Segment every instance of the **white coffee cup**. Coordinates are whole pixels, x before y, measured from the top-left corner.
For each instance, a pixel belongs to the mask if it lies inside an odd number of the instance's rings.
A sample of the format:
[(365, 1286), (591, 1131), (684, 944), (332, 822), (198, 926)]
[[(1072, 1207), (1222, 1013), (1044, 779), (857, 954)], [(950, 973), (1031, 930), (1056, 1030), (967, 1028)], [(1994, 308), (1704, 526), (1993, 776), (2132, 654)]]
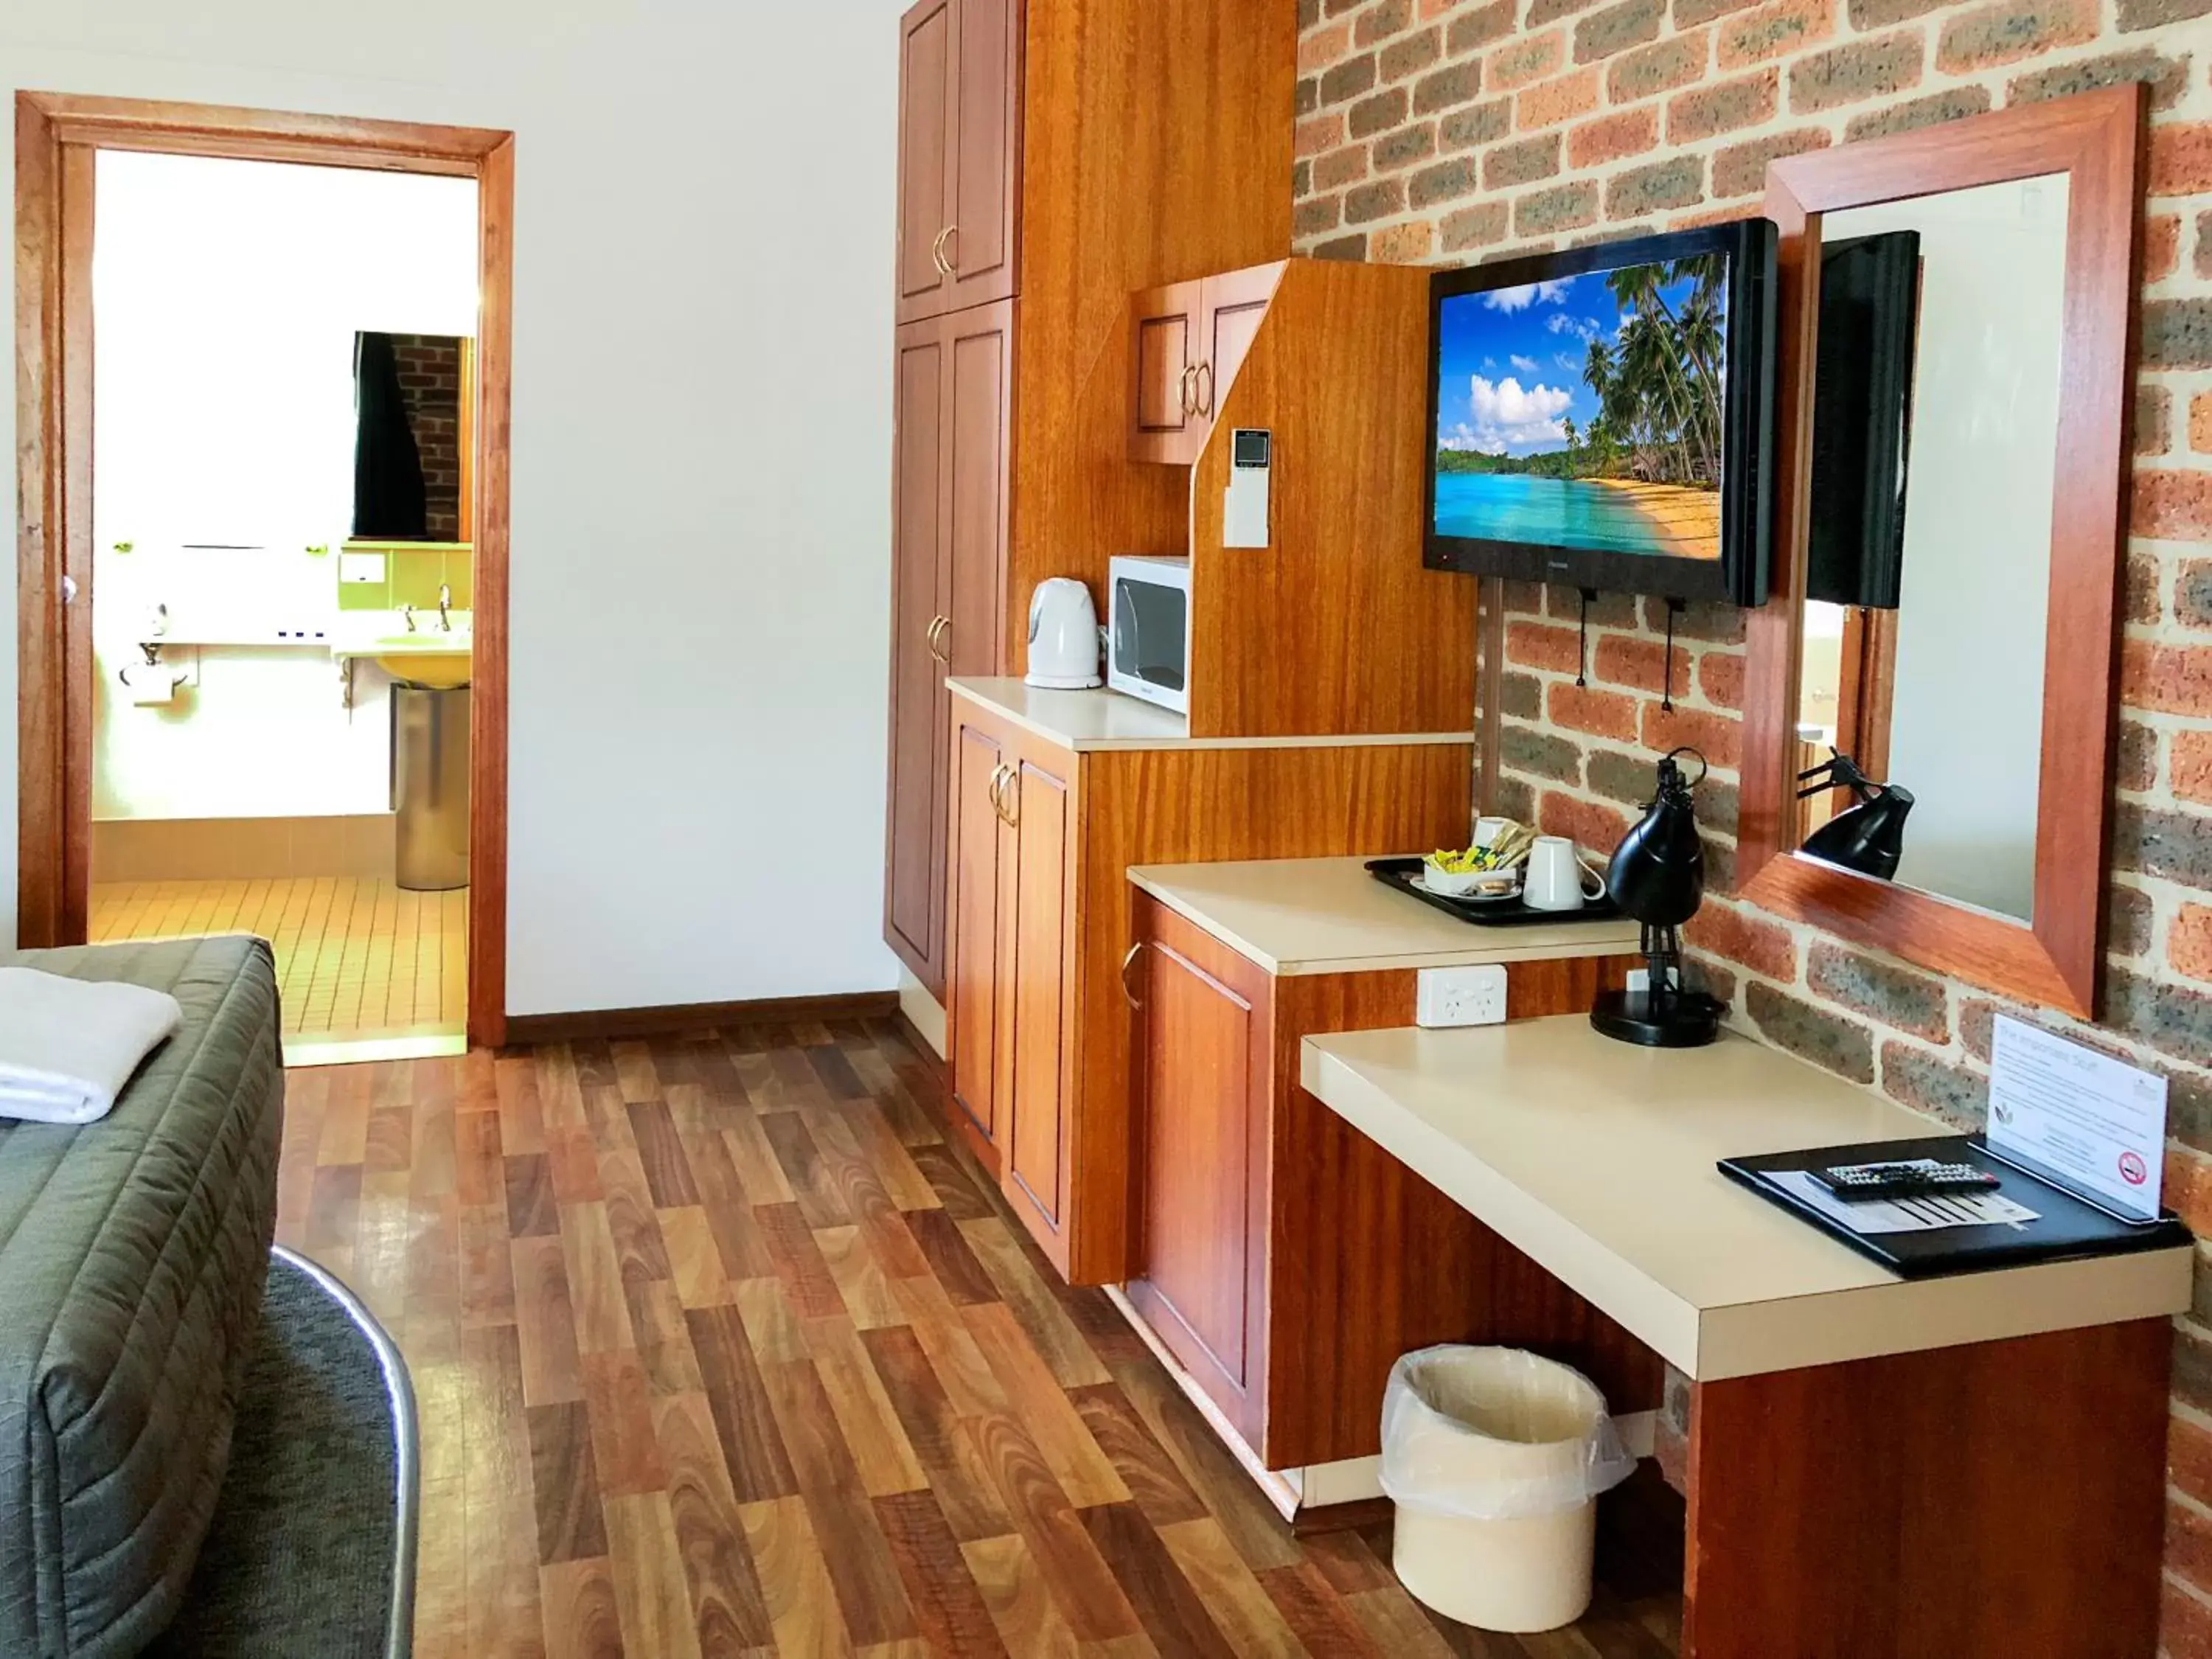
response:
[(1523, 902), (1531, 909), (1563, 912), (1581, 908), (1587, 901), (1601, 896), (1606, 890), (1603, 877), (1583, 865), (1572, 841), (1564, 836), (1548, 836), (1537, 837), (1528, 855), (1523, 886)]
[(1489, 848), (1512, 827), (1514, 820), (1503, 817), (1478, 817), (1476, 823), (1473, 846), (1479, 848)]

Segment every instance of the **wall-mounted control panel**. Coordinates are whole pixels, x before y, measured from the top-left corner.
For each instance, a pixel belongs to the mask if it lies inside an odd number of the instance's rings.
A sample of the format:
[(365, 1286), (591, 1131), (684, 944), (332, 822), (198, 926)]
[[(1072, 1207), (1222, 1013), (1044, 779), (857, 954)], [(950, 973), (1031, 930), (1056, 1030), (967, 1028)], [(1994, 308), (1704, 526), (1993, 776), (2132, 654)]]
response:
[(1265, 428), (1233, 428), (1231, 434), (1231, 450), (1230, 476), (1224, 495), (1223, 545), (1233, 549), (1264, 549), (1269, 545), (1272, 434)]

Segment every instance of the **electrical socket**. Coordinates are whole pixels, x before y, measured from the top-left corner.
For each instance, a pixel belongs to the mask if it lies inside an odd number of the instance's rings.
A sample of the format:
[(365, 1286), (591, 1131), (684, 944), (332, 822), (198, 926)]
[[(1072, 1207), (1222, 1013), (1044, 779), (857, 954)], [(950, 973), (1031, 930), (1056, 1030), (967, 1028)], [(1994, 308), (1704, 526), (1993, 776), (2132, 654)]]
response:
[(1421, 969), (1417, 975), (1417, 1024), (1425, 1028), (1446, 1028), (1502, 1024), (1506, 1018), (1507, 969), (1502, 963)]

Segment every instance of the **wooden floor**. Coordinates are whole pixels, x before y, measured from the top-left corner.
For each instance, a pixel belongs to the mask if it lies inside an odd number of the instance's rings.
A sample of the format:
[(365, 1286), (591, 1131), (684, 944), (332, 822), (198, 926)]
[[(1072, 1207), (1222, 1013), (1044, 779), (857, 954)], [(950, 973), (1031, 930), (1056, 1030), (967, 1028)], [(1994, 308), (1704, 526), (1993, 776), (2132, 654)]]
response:
[(939, 1135), (925, 1099), (933, 1077), (891, 1026), (853, 1023), (290, 1073), (278, 1234), (352, 1283), (397, 1336), (411, 1367), (422, 1423), (424, 1485), (416, 1648), (421, 1659), (459, 1656), (1000, 1655), (1571, 1656), (1656, 1659), (1679, 1644), (1680, 1598), (1662, 1583), (1626, 1601), (1607, 1592), (1577, 1630), (1516, 1639), (1446, 1628), (1424, 1614), (1389, 1572), (1387, 1532), (1292, 1538), (1100, 1291), (1067, 1290)]
[(467, 892), (410, 892), (387, 880), (303, 877), (288, 878), (95, 884), (92, 889), (91, 941), (182, 937), (239, 932), (270, 939), (276, 951), (286, 1036), (397, 1034), (465, 1026)]

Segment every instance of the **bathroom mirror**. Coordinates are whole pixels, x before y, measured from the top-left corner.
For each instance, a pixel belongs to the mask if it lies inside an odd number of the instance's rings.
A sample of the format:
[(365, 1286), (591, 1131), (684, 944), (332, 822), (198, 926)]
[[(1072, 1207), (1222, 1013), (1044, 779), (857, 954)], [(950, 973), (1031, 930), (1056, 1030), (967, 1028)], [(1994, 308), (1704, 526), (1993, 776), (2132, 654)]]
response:
[(465, 543), (473, 538), (474, 340), (465, 337), (363, 331), (356, 333), (355, 349), (356, 440), (352, 537), (356, 541)]
[(2126, 413), (2142, 94), (2133, 85), (1778, 161), (1771, 170), (1766, 210), (1782, 232), (1776, 592), (1749, 624), (1743, 824), (1738, 882), (1753, 901), (2011, 995), (2088, 1016), (2096, 1002), (2126, 449)]

